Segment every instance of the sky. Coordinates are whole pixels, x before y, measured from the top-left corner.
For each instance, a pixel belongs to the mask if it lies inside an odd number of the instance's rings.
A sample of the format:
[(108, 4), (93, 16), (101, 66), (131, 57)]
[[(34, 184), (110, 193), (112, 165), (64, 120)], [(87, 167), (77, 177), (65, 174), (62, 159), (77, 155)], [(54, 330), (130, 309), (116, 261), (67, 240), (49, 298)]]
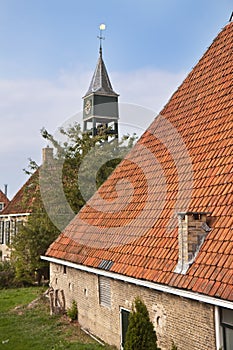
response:
[(41, 149), (47, 145), (40, 135), (40, 130), (44, 127), (52, 134), (68, 120), (74, 120), (73, 116), (82, 110), (82, 97), (87, 90), (98, 59), (99, 42), (97, 37), (99, 33), (99, 24), (105, 23), (103, 46), (103, 56), (114, 90), (120, 94), (120, 108), (125, 105), (140, 106), (142, 113), (129, 113), (120, 115), (120, 128), (134, 130), (139, 134), (146, 129), (190, 71), (195, 65), (221, 30), (227, 23), (233, 10), (232, 0), (93, 0), (86, 1), (71, 0), (0, 0), (0, 136), (1, 140), (0, 155), (1, 164), (0, 179), (0, 189), (4, 190), (4, 184), (8, 184), (8, 195), (11, 199), (28, 178), (22, 169), (27, 168), (30, 158), (41, 164)]

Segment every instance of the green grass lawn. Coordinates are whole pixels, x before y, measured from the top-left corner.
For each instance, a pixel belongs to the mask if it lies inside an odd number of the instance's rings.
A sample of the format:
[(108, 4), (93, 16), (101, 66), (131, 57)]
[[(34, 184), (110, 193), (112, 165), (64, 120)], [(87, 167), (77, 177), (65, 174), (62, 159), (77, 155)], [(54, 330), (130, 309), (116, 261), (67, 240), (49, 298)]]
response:
[(0, 349), (9, 350), (55, 350), (59, 349), (82, 350), (109, 350), (114, 348), (107, 346), (101, 346), (83, 332), (81, 330), (77, 323), (70, 323), (65, 316), (49, 316), (49, 301), (44, 298), (39, 301), (37, 305), (30, 309), (26, 305), (39, 296), (44, 290), (41, 288), (33, 287), (27, 288), (0, 290)]

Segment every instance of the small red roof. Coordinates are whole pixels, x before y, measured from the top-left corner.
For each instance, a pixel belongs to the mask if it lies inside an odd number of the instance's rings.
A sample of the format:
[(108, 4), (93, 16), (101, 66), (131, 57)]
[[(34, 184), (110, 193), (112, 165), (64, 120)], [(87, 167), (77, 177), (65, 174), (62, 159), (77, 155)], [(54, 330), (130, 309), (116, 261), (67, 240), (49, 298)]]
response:
[(15, 195), (13, 198), (3, 210), (0, 215), (18, 214), (31, 213), (31, 207), (33, 202), (35, 198), (35, 186), (37, 186), (38, 171), (36, 171), (26, 182)]
[[(171, 98), (169, 102), (140, 139), (130, 153), (50, 247), (45, 255), (92, 267), (99, 268), (105, 264), (111, 272), (159, 283), (233, 301), (232, 279), (233, 275), (233, 98), (233, 23), (229, 23), (220, 33), (198, 63)], [(174, 273), (178, 260), (178, 228), (177, 215), (178, 211), (209, 212), (211, 216), (211, 228), (196, 258), (185, 275)]]
[(5, 194), (0, 190), (0, 203), (3, 203), (4, 207), (9, 203), (9, 200)]

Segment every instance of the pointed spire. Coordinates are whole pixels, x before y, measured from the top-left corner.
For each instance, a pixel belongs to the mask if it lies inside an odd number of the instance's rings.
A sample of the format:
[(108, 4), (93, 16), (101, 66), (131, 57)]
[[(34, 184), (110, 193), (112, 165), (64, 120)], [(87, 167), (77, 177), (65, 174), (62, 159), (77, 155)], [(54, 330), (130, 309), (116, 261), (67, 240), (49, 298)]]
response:
[(109, 96), (119, 96), (113, 89), (108, 75), (106, 67), (103, 60), (102, 53), (102, 40), (106, 39), (102, 36), (102, 31), (105, 30), (105, 25), (101, 23), (100, 28), (100, 34), (98, 37), (100, 41), (99, 53), (99, 57), (95, 71), (93, 76), (88, 90), (84, 97), (90, 94), (95, 93), (101, 94)]
[(107, 70), (102, 57), (102, 48), (100, 47), (99, 53), (99, 57), (95, 71), (93, 76), (88, 90), (86, 94), (84, 95), (86, 96), (92, 93), (96, 93), (101, 94), (113, 96), (118, 96), (118, 95), (113, 89), (108, 75)]

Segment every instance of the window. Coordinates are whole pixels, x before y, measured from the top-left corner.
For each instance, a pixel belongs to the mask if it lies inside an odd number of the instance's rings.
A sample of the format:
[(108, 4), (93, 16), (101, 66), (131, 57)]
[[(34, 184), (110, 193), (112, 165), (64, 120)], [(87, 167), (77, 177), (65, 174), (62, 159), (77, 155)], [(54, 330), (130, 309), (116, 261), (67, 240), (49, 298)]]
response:
[(121, 314), (120, 312), (121, 318), (121, 349), (124, 349), (124, 347), (126, 339), (126, 335), (129, 323), (129, 317), (130, 313), (129, 310), (128, 310), (121, 308)]
[(4, 203), (2, 202), (0, 202), (0, 210), (1, 212), (4, 208)]
[(223, 336), (224, 350), (230, 350), (232, 349), (233, 339), (233, 310), (222, 308), (221, 311), (221, 324), (223, 331)]
[(5, 221), (5, 244), (8, 245), (9, 245), (10, 241), (10, 221)]
[(109, 260), (107, 260), (103, 259), (98, 266), (98, 268), (100, 268), (106, 270), (110, 270), (114, 263), (113, 261)]
[(110, 279), (102, 276), (99, 276), (99, 299), (100, 305), (111, 308), (111, 284)]
[(67, 269), (65, 265), (63, 265), (63, 274), (67, 274)]
[(0, 244), (4, 244), (4, 221), (0, 221)]
[(17, 221), (13, 220), (11, 222), (11, 244), (12, 242), (12, 238), (15, 236), (16, 232), (16, 222)]

